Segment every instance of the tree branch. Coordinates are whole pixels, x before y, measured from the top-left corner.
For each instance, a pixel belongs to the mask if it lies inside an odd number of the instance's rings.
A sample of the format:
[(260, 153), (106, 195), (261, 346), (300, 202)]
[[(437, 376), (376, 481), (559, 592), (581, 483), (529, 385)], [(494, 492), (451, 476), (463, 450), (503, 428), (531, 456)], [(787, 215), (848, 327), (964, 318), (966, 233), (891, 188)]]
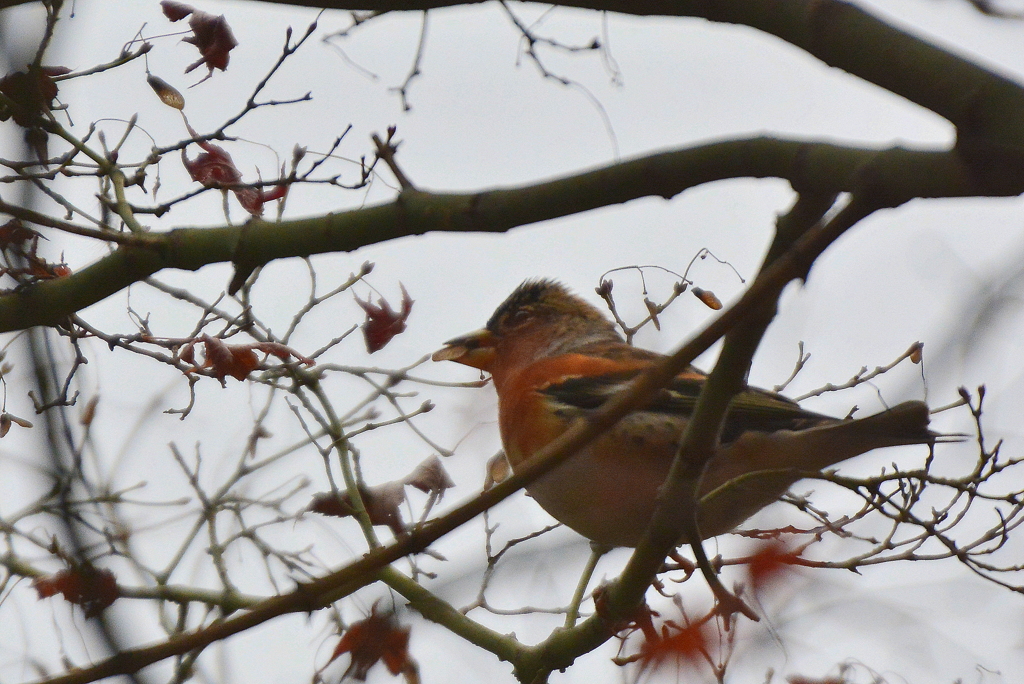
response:
[(196, 270), (208, 264), (234, 262), (239, 270), (254, 268), (276, 259), (355, 249), (401, 237), (436, 231), (504, 232), (511, 228), (651, 196), (671, 197), (691, 187), (717, 180), (743, 177), (788, 179), (797, 191), (821, 194), (850, 191), (861, 183), (860, 171), (871, 166), (874, 193), (886, 205), (896, 205), (915, 197), (946, 197), (1017, 194), (1024, 191), (1024, 169), (989, 186), (979, 180), (956, 152), (910, 150), (902, 148), (875, 149), (760, 137), (713, 143), (657, 153), (551, 181), (515, 188), (456, 194), (407, 191), (390, 203), (317, 217), (272, 223), (254, 219), (240, 227), (184, 228), (135, 236), (142, 244), (125, 244), (99, 261), (66, 277), (40, 282), (0, 298), (0, 332), (62, 323), (66, 317), (166, 268)]
[[(563, 434), (539, 451), (512, 476), (439, 518), (382, 547), (375, 548), (344, 568), (318, 579), (299, 585), (294, 591), (269, 599), (243, 615), (174, 637), (152, 646), (125, 651), (93, 666), (43, 681), (47, 684), (84, 684), (114, 675), (133, 672), (155, 662), (205, 646), (285, 614), (318, 610), (377, 580), (379, 571), (402, 557), (416, 553), (558, 466), (573, 454), (590, 443), (629, 412), (636, 410), (724, 334), (740, 324), (792, 279), (804, 276), (815, 259), (849, 226), (835, 220), (819, 230), (809, 232), (764, 270), (734, 305), (720, 315), (672, 355), (666, 357), (636, 379), (627, 390), (608, 401), (586, 421), (577, 422)], [(634, 599), (634, 585), (630, 585), (613, 596), (610, 615), (594, 616), (573, 628), (558, 632), (542, 644), (523, 651), (516, 663), (517, 673), (548, 671), (570, 665), (578, 655), (591, 651), (612, 636), (608, 625), (629, 616), (644, 592)]]

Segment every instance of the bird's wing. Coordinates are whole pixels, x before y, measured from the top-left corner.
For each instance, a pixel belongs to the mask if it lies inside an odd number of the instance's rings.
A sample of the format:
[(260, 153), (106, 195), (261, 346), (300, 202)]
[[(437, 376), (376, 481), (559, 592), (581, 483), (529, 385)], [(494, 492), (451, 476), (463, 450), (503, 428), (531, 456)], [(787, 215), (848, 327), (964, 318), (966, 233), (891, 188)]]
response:
[[(838, 421), (834, 418), (802, 409), (797, 403), (776, 393), (756, 388), (748, 388), (733, 398), (723, 429), (722, 443), (731, 442), (747, 431), (772, 432), (779, 430), (800, 430)], [(561, 405), (563, 410), (593, 411), (599, 408), (606, 400), (623, 390), (642, 370), (572, 377), (547, 386), (540, 390), (545, 396)], [(704, 382), (703, 378), (693, 373), (676, 377), (671, 385), (657, 393), (644, 410), (651, 412), (687, 418), (691, 415)]]

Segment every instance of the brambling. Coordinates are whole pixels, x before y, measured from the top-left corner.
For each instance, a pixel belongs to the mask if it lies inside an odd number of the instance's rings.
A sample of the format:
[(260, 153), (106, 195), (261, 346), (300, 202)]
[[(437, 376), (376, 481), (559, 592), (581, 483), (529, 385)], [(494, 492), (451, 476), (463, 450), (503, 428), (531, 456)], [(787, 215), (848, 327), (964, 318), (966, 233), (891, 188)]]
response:
[[(625, 343), (615, 326), (601, 311), (552, 280), (526, 280), (498, 307), (483, 329), (451, 340), (431, 357), (436, 361), (451, 360), (490, 373), (499, 400), (499, 427), (506, 457), (513, 471), (579, 419), (594, 411), (662, 356)], [(733, 398), (714, 457), (706, 464), (698, 494), (702, 502), (696, 519), (703, 539), (726, 533), (781, 496), (796, 480), (868, 451), (887, 446), (934, 443), (936, 435), (928, 430), (929, 412), (924, 402), (909, 401), (864, 419), (839, 419), (805, 410), (790, 399), (770, 391), (750, 387)], [(528, 493), (553, 517), (594, 542), (610, 546), (636, 546), (653, 515), (659, 490), (680, 445), (681, 436), (707, 376), (691, 366), (641, 409), (626, 415), (614, 427), (547, 474), (527, 486)]]

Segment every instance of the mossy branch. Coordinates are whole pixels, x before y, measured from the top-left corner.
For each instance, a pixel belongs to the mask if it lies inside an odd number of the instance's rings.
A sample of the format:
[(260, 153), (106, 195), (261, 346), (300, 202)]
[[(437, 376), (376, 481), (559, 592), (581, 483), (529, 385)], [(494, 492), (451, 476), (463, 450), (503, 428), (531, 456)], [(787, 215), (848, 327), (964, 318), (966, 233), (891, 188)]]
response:
[(898, 149), (877, 149), (762, 137), (706, 144), (653, 154), (550, 181), (519, 187), (459, 194), (406, 191), (389, 203), (360, 209), (275, 223), (255, 219), (241, 226), (175, 229), (167, 232), (138, 235), (106, 257), (66, 277), (43, 281), (0, 298), (0, 332), (61, 323), (70, 315), (166, 268), (195, 270), (210, 264), (231, 262), (245, 272), (276, 259), (352, 250), (393, 239), (436, 231), (497, 232), (649, 196), (669, 198), (689, 188), (713, 181), (734, 178), (779, 178), (788, 180), (798, 192), (829, 193), (851, 191), (864, 184), (864, 170), (870, 167), (873, 192), (885, 205), (896, 205), (914, 197), (949, 197), (1024, 193), (1024, 167), (1017, 177), (1002, 176), (996, 185), (978, 178), (957, 152)]

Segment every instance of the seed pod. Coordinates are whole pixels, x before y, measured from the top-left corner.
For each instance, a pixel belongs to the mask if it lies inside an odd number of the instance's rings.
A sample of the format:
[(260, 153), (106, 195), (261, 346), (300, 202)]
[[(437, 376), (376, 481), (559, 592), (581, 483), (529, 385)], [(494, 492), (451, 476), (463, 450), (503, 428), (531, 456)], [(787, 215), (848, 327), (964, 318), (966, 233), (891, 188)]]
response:
[(700, 301), (713, 310), (720, 310), (722, 307), (722, 303), (712, 291), (703, 289), (699, 287), (694, 286), (691, 291)]
[(149, 73), (147, 76), (147, 82), (158, 96), (163, 103), (180, 111), (183, 110), (185, 104), (183, 96), (178, 90), (162, 79)]
[(923, 343), (919, 342), (915, 342), (911, 347), (909, 357), (912, 363), (917, 364), (921, 363), (923, 355)]

